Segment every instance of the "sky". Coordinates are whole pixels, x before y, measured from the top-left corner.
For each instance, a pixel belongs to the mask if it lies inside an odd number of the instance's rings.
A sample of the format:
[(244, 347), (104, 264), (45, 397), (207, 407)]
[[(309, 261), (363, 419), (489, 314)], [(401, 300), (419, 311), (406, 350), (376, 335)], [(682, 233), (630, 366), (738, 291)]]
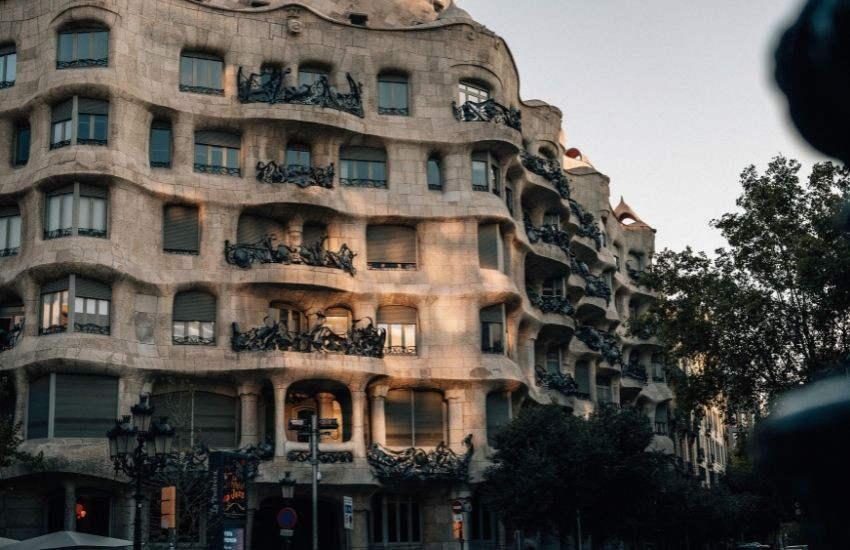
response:
[(763, 171), (770, 159), (780, 153), (803, 162), (802, 175), (807, 175), (811, 163), (826, 159), (802, 141), (787, 118), (784, 100), (773, 81), (773, 52), (780, 33), (802, 8), (802, 0), (456, 0), (472, 17), (505, 39), (519, 65), (522, 99), (541, 99), (562, 109), (568, 147), (576, 147), (603, 173), (611, 178), (611, 204), (615, 207), (622, 195), (644, 222), (657, 229), (655, 248), (680, 250), (688, 245), (709, 252), (726, 243), (709, 221), (735, 209), (735, 201), (740, 194), (739, 174), (751, 163)]

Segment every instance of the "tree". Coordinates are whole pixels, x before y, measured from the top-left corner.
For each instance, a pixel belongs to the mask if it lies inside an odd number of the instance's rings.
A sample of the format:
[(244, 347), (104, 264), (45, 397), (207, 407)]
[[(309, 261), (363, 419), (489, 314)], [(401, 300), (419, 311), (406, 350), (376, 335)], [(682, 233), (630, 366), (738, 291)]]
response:
[[(16, 463), (21, 463), (33, 468), (40, 468), (43, 464), (43, 452), (36, 455), (20, 450), (20, 446), (24, 441), (20, 434), (22, 424), (14, 422), (14, 416), (13, 411), (0, 411), (0, 470), (11, 466)], [(9, 386), (9, 379), (5, 376), (0, 376), (0, 403), (14, 403)]]
[(837, 365), (850, 351), (850, 244), (839, 222), (844, 202), (850, 194), (848, 170), (829, 163), (816, 164), (804, 184), (799, 177), (800, 163), (778, 156), (771, 161), (763, 175), (752, 165), (741, 173), (742, 194), (737, 201), (738, 210), (711, 222), (727, 240), (729, 247), (716, 250), (713, 257), (687, 248), (681, 252), (663, 250), (641, 282), (662, 295), (646, 314), (629, 325), (633, 334), (654, 333), (666, 346), (673, 362), (700, 366), (686, 378), (676, 379), (679, 404), (686, 411), (708, 403), (722, 395), (726, 406), (735, 410), (763, 411), (767, 403), (784, 391), (810, 381)]

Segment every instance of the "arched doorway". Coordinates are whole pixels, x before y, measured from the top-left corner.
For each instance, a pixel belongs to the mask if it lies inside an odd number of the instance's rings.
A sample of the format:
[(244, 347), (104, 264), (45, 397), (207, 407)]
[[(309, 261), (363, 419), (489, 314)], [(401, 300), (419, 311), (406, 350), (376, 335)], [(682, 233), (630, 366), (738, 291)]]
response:
[[(282, 508), (284, 503), (282, 498), (267, 498), (262, 501), (254, 517), (252, 544), (253, 550), (262, 550), (281, 547), (283, 540), (280, 536), (276, 520), (277, 513)], [(320, 499), (318, 505), (318, 514), (319, 550), (342, 550), (342, 503), (327, 499)], [(298, 521), (292, 543), (292, 550), (312, 550), (312, 507), (310, 498), (295, 498), (294, 507), (298, 515)]]

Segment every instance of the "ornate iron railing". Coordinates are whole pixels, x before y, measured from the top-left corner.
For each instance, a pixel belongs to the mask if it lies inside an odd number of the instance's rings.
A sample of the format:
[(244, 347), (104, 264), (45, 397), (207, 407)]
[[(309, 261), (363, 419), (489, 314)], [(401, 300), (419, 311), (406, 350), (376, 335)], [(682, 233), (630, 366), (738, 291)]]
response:
[(541, 176), (552, 184), (556, 189), (561, 197), (566, 200), (570, 199), (571, 195), (571, 191), (565, 174), (559, 163), (555, 160), (548, 159), (534, 155), (523, 150), (520, 153), (521, 162), (525, 168), (533, 173)]
[(526, 233), (530, 242), (533, 244), (541, 241), (545, 243), (557, 246), (569, 256), (573, 255), (570, 248), (570, 235), (555, 225), (549, 224), (538, 227), (534, 227), (533, 223), (528, 215), (524, 215), (523, 222)]
[(334, 168), (333, 162), (326, 168), (300, 165), (279, 165), (273, 161), (267, 163), (259, 162), (256, 168), (257, 172), (256, 177), (258, 181), (269, 184), (276, 183), (292, 183), (302, 188), (316, 186), (328, 189), (333, 188)]
[(52, 150), (65, 147), (71, 145), (71, 140), (69, 139), (65, 139), (67, 140), (63, 140), (55, 142), (51, 142), (49, 145), (49, 149)]
[(61, 229), (49, 230), (45, 230), (44, 235), (44, 239), (46, 240), (58, 238), (71, 236), (73, 233), (73, 228), (59, 228)]
[(172, 339), (173, 344), (182, 345), (191, 345), (216, 346), (216, 337), (188, 336), (173, 336)]
[(57, 69), (79, 68), (94, 67), (107, 66), (108, 62), (108, 58), (82, 58), (84, 59), (79, 59), (67, 61), (57, 61)]
[(230, 167), (215, 165), (211, 165), (195, 163), (193, 166), (194, 171), (200, 173), (233, 176), (241, 176), (241, 169), (237, 167)]
[(305, 243), (294, 248), (284, 244), (273, 245), (274, 236), (268, 235), (260, 241), (251, 245), (241, 244), (235, 244), (225, 241), (225, 258), (228, 264), (236, 265), (242, 268), (248, 268), (254, 263), (277, 263), (287, 265), (298, 264), (339, 269), (353, 276), (357, 273), (353, 264), (353, 260), (356, 254), (344, 243), (338, 252), (323, 249), (323, 244), (327, 237), (323, 237), (319, 242), (311, 244)]
[(349, 187), (375, 188), (380, 189), (387, 189), (387, 179), (375, 179), (353, 178), (340, 178), (341, 185)]
[(602, 332), (588, 325), (582, 325), (576, 329), (575, 336), (592, 350), (600, 352), (608, 363), (612, 365), (622, 365), (622, 352), (616, 337), (613, 333)]
[(488, 185), (473, 184), (472, 187), (473, 191), (481, 192), (485, 192), (489, 191), (489, 189)]
[[(319, 462), (325, 464), (350, 463), (354, 462), (353, 453), (348, 451), (320, 451), (317, 457)], [(293, 462), (306, 462), (310, 461), (311, 457), (310, 451), (289, 451), (287, 454), (287, 460)]]
[(0, 81), (0, 89), (3, 89), (11, 87), (15, 84), (14, 80), (10, 81)]
[(77, 145), (86, 145), (105, 146), (109, 143), (107, 139), (82, 138), (81, 138), (77, 138)]
[(85, 236), (101, 238), (107, 238), (107, 232), (105, 229), (83, 228), (78, 228), (77, 232), (78, 236)]
[(6, 248), (0, 249), (0, 257), (6, 257), (15, 255), (19, 254), (20, 250), (20, 247), (8, 247), (10, 248)]
[(518, 131), (522, 131), (521, 122), (521, 112), (514, 108), (506, 107), (498, 103), (494, 99), (490, 99), (480, 102), (467, 101), (459, 106), (452, 100), (452, 109), (455, 117), (458, 121), (467, 122), (493, 122), (505, 125)]
[(242, 333), (237, 322), (232, 324), (231, 348), (236, 352), (247, 351), (291, 351), (305, 353), (334, 353), (379, 358), (383, 357), (387, 331), (381, 328), (376, 328), (369, 317), (366, 326), (358, 326), (363, 320), (355, 320), (350, 330), (344, 335), (337, 334), (324, 324), (324, 318), (323, 315), (310, 331), (302, 332), (289, 331), (286, 326), (266, 316), (263, 326), (254, 328)]
[(367, 262), (367, 266), (371, 269), (382, 270), (417, 270), (417, 263), (386, 262)]
[(591, 398), (588, 393), (579, 391), (579, 385), (571, 375), (567, 373), (553, 373), (547, 372), (542, 366), (538, 365), (535, 368), (535, 384), (539, 387), (555, 390), (567, 396), (574, 396), (586, 399)]
[(644, 274), (644, 271), (632, 268), (627, 262), (626, 267), (627, 273), (630, 279), (632, 279), (635, 283), (639, 285), (641, 284), (641, 280)]
[(389, 346), (384, 348), (384, 355), (398, 355), (413, 356), (417, 355), (417, 346)]
[(180, 84), (178, 89), (182, 92), (186, 92), (203, 94), (210, 95), (215, 95), (224, 96), (224, 90), (220, 88), (216, 88), (201, 86), (197, 86)]
[(592, 297), (602, 298), (609, 302), (611, 297), (611, 288), (603, 279), (597, 276), (590, 274), (589, 268), (586, 263), (578, 260), (574, 253), (570, 252), (571, 271), (581, 276), (585, 281), (585, 292), (587, 296)]
[(24, 323), (13, 325), (9, 330), (0, 329), (0, 352), (12, 349), (18, 344), (23, 334)]
[(362, 85), (354, 80), (348, 72), (346, 76), (349, 86), (349, 93), (340, 93), (330, 85), (327, 76), (321, 75), (313, 85), (283, 86), (283, 78), (291, 69), (275, 69), (269, 73), (264, 74), (251, 73), (246, 76), (240, 66), (237, 76), (238, 97), (241, 103), (266, 103), (273, 104), (280, 103), (314, 105), (338, 110), (350, 113), (363, 118), (364, 114), (362, 103)]
[(429, 451), (413, 447), (398, 451), (389, 449), (377, 443), (373, 443), (367, 453), (367, 460), (372, 468), (374, 477), (385, 482), (414, 482), (414, 483), (467, 481), (469, 477), (469, 466), (474, 450), (471, 433), (462, 441), (467, 451), (463, 454), (457, 454), (442, 442), (434, 449)]
[(648, 379), (645, 366), (641, 364), (637, 357), (635, 356), (629, 359), (623, 370), (623, 376), (646, 383)]
[(571, 212), (576, 216), (579, 223), (579, 228), (576, 235), (590, 238), (596, 243), (597, 249), (602, 247), (602, 234), (594, 216), (585, 210), (579, 203), (571, 199), (569, 200)]
[(378, 114), (401, 116), (409, 116), (409, 108), (405, 107), (384, 107), (378, 106)]
[(170, 168), (171, 166), (171, 162), (169, 161), (150, 161), (150, 167), (155, 168)]
[(482, 353), (489, 354), (496, 354), (500, 355), (504, 354), (504, 349), (503, 345), (499, 344), (498, 345), (488, 346), (482, 346), (481, 349)]
[(575, 310), (569, 300), (566, 296), (553, 296), (537, 294), (531, 287), (525, 287), (530, 303), (545, 313), (554, 313), (569, 317), (575, 317)]
[(67, 332), (67, 325), (51, 325), (47, 327), (39, 327), (39, 335), (47, 335), (63, 333)]
[(78, 323), (74, 322), (74, 332), (77, 332), (90, 334), (109, 335), (110, 333), (110, 326), (105, 326), (99, 325), (92, 323)]

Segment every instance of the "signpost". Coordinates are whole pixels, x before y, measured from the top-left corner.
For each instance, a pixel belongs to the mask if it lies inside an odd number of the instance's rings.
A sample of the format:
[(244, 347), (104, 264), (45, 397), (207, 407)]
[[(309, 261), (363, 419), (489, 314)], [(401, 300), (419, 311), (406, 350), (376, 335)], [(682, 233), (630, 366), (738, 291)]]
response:
[(454, 500), (451, 505), (451, 509), (453, 518), (453, 536), (454, 540), (458, 540), (460, 543), (461, 550), (463, 550), (464, 544), (464, 518), (463, 514), (464, 510), (464, 505), (462, 501), (458, 500)]
[(344, 526), (346, 538), (346, 550), (350, 549), (351, 530), (353, 529), (354, 519), (353, 501), (352, 497), (344, 496), (343, 499), (343, 512)]
[(292, 537), (294, 534), (294, 529), (297, 523), (297, 512), (292, 508), (287, 506), (280, 509), (276, 517), (277, 523), (280, 529), (280, 535), (284, 537)]

